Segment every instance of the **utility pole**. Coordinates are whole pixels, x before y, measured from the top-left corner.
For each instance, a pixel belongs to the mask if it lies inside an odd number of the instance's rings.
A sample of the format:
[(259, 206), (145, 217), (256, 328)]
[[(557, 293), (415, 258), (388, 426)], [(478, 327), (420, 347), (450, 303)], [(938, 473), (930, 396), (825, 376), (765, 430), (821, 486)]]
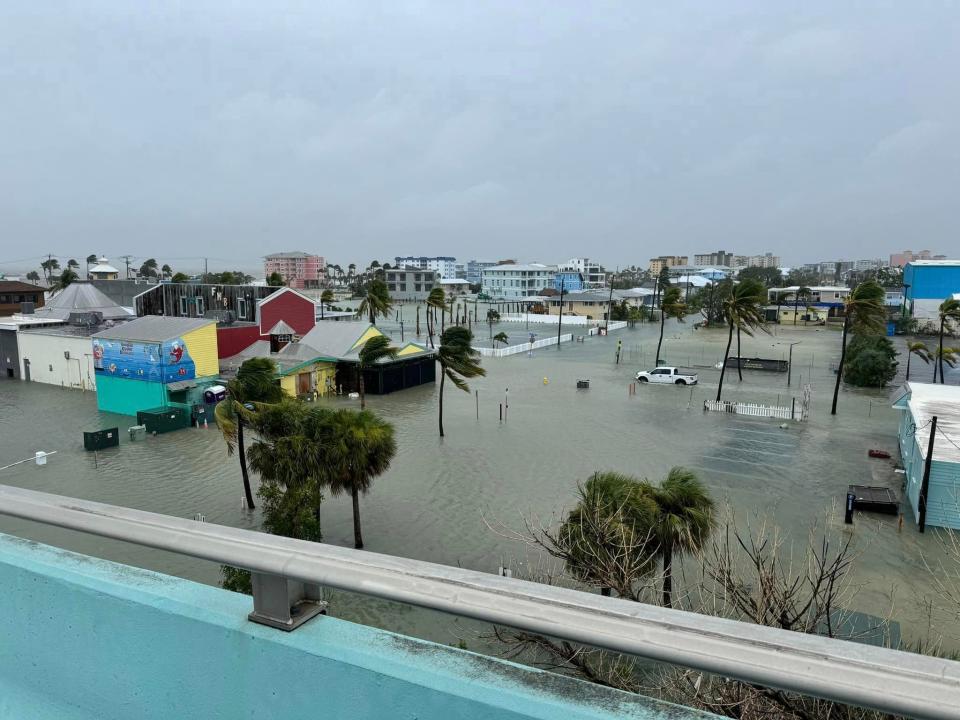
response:
[[(606, 321), (605, 326), (605, 330), (608, 335), (609, 332), (609, 323), (611, 318), (612, 312), (612, 305), (613, 283), (613, 276), (611, 276), (610, 281), (610, 289), (608, 301), (608, 307)], [(619, 266), (617, 266), (617, 274), (619, 271)], [(618, 354), (618, 363), (619, 361), (619, 352)]]
[(932, 416), (930, 424), (930, 433), (927, 451), (925, 459), (923, 476), (919, 494), (918, 506), (919, 514), (919, 531), (924, 534), (926, 521), (928, 492), (934, 447), (934, 442), (937, 429), (938, 416)]
[(563, 277), (561, 274), (560, 283), (560, 294), (558, 318), (558, 326), (557, 345), (559, 350), (561, 339), (562, 321), (563, 303), (563, 299), (565, 286)]
[(133, 256), (131, 255), (124, 255), (120, 257), (125, 261), (126, 270), (125, 277), (127, 279), (131, 278), (130, 277), (130, 261)]

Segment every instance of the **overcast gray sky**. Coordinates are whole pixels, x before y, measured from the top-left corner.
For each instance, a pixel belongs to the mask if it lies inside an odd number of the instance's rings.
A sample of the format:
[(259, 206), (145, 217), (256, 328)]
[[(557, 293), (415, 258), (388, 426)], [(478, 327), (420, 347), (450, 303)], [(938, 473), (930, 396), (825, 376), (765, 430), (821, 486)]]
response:
[(584, 254), (610, 265), (645, 264), (652, 255), (725, 250), (746, 254), (774, 251), (789, 264), (822, 259), (876, 257), (909, 246), (958, 255), (960, 9), (951, 2), (557, 2), (181, 2), (44, 2), (4, 0), (0, 13), (0, 263), (52, 252), (80, 258), (91, 252), (155, 257), (177, 267), (198, 264), (185, 258), (210, 255), (212, 265), (253, 266), (265, 252), (294, 249), (316, 252), (344, 265), (410, 253), (552, 261)]

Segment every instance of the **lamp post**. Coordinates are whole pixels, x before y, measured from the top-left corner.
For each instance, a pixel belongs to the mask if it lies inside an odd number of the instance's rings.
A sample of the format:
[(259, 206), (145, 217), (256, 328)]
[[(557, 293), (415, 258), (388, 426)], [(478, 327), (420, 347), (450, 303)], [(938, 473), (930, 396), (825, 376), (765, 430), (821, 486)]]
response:
[(792, 386), (791, 385), (792, 369), (792, 354), (793, 346), (801, 343), (803, 341), (797, 341), (789, 343), (788, 375), (788, 387)]

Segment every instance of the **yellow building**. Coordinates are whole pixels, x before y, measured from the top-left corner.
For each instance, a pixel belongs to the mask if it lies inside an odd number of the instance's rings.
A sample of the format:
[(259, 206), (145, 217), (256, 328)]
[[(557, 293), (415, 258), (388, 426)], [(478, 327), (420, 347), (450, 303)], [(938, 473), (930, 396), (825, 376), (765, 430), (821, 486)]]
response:
[[(360, 321), (321, 321), (303, 337), (296, 336), (288, 327), (273, 327), (269, 341), (259, 341), (235, 356), (221, 362), (226, 375), (235, 371), (244, 360), (254, 357), (269, 357), (276, 362), (279, 385), (292, 397), (315, 397), (353, 392), (358, 387), (359, 352), (367, 340), (384, 334), (373, 325)], [(435, 381), (434, 351), (417, 343), (407, 342), (399, 346), (396, 359), (388, 359), (371, 368), (364, 368), (365, 390), (371, 394), (380, 394)]]

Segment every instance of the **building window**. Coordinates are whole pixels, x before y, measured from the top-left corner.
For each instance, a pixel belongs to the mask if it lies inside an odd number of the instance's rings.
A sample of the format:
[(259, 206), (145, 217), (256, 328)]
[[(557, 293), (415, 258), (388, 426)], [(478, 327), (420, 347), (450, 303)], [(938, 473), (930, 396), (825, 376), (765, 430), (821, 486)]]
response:
[(204, 304), (204, 299), (201, 297), (196, 297), (196, 316), (201, 318), (204, 314), (205, 307)]
[(387, 286), (389, 291), (396, 291), (396, 284), (394, 283), (388, 283), (388, 285)]
[(184, 317), (188, 315), (188, 303), (186, 297), (180, 297), (179, 301), (180, 307), (180, 315)]
[(247, 306), (246, 299), (240, 296), (237, 300), (237, 310), (238, 318), (242, 319), (246, 318), (247, 312)]

